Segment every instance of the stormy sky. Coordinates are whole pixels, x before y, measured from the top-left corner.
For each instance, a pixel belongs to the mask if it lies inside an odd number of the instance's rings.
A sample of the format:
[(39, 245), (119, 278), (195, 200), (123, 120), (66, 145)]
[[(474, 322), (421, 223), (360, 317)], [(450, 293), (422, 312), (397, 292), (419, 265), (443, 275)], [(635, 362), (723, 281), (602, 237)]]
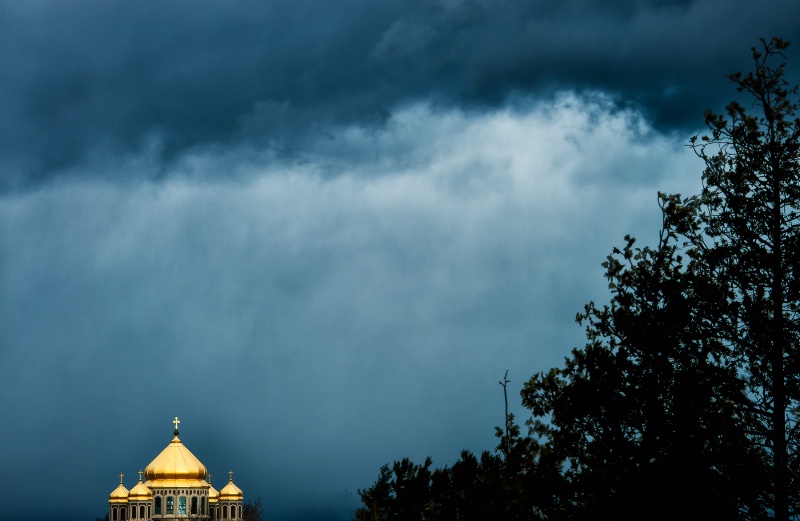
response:
[(800, 4), (788, 1), (301, 0), (173, 1), (0, 1), (0, 483), (7, 518), (90, 520), (104, 515), (121, 471), (129, 489), (142, 469), (170, 442), (173, 416), (181, 417), (181, 440), (211, 471), (218, 490), (231, 470), (247, 501), (261, 497), (267, 520), (346, 520), (358, 503), (356, 490), (373, 484), (381, 465), (405, 457), (448, 465), (465, 449), (478, 452), (495, 448), (494, 427), (503, 423), (502, 378), (508, 369), (511, 410), (525, 420), (517, 391), (535, 373), (557, 365), (585, 336), (573, 319), (585, 303), (609, 298), (600, 262), (629, 233), (652, 245), (660, 226), (656, 192), (697, 193), (703, 165), (685, 145), (702, 127), (705, 108), (721, 111), (737, 94), (723, 75), (750, 67), (750, 47), (775, 35), (798, 42)]

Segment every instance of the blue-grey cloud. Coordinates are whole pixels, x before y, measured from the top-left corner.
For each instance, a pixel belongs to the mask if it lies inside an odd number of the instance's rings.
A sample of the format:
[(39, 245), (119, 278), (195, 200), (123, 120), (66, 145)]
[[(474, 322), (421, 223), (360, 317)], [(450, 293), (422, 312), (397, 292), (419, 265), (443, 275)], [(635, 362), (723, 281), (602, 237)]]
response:
[[(0, 412), (0, 436), (9, 450), (0, 455), (0, 467), (21, 470), (0, 474), (0, 487), (11, 488), (13, 483), (79, 479), (80, 500), (73, 485), (53, 487), (50, 503), (36, 502), (39, 486), (18, 490), (4, 507), (18, 518), (62, 515), (66, 503), (74, 520), (102, 515), (119, 471), (126, 474), (126, 484), (169, 442), (172, 416), (182, 416), (182, 438), (222, 484), (230, 467), (249, 500), (260, 496), (271, 519), (334, 516), (355, 501), (354, 491), (372, 483), (380, 465), (396, 458), (433, 456), (438, 465), (454, 461), (462, 449), (482, 450), (494, 447), (493, 426), (502, 422), (502, 397), (497, 382), (507, 368), (517, 387), (534, 372), (558, 364), (569, 348), (582, 343), (582, 332), (571, 320), (585, 302), (605, 296), (600, 261), (626, 232), (654, 238), (659, 224), (655, 192), (697, 190), (697, 162), (680, 142), (655, 130), (635, 111), (618, 111), (609, 96), (562, 94), (546, 102), (518, 99), (514, 107), (482, 114), (418, 104), (395, 112), (380, 131), (368, 132), (355, 122), (335, 136), (316, 136), (315, 155), (300, 165), (247, 146), (195, 148), (177, 158), (161, 181), (109, 182), (102, 172), (77, 172), (71, 179), (0, 197)], [(144, 155), (105, 162), (103, 167), (149, 179), (164, 166)]]

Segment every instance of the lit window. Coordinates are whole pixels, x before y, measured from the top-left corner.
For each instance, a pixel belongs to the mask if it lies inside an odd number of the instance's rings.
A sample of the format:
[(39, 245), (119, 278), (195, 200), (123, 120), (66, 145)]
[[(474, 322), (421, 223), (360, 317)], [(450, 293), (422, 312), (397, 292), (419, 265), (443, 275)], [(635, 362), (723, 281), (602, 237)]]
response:
[(174, 512), (174, 499), (172, 496), (168, 496), (166, 500), (166, 513), (169, 514), (173, 514)]
[(179, 499), (179, 514), (185, 515), (187, 512), (187, 506), (186, 497), (182, 496)]

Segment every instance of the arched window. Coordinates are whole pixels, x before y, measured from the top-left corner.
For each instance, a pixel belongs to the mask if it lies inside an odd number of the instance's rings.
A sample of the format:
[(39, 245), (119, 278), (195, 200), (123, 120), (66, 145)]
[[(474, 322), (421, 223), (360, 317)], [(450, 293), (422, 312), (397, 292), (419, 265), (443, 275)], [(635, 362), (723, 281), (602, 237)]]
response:
[(125, 508), (121, 508), (120, 511), (120, 519), (121, 521), (125, 521), (126, 519), (126, 510)]
[(174, 499), (171, 495), (166, 498), (166, 513), (169, 514), (174, 514)]
[(195, 496), (191, 498), (191, 514), (197, 514), (197, 497)]
[(155, 498), (155, 514), (160, 515), (162, 512), (161, 499), (163, 499), (159, 496)]
[(141, 505), (139, 508), (139, 517), (143, 519), (145, 518), (145, 509), (144, 505)]
[(223, 510), (222, 515), (223, 513), (223, 519), (227, 519), (227, 505), (225, 506), (223, 506)]
[(112, 509), (112, 517), (111, 515), (112, 521), (117, 521), (117, 508), (115, 507), (113, 508)]
[(179, 514), (184, 515), (187, 513), (187, 504), (186, 497), (182, 495), (179, 499)]
[(206, 499), (207, 498), (203, 497), (201, 499), (201, 515), (205, 515), (206, 511), (205, 506)]

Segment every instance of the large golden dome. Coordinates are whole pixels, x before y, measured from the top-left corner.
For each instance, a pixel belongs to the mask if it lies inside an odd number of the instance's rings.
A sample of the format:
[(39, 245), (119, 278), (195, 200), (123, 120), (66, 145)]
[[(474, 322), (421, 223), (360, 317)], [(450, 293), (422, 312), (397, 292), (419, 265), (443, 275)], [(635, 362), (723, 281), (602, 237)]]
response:
[(147, 481), (145, 485), (149, 487), (155, 486), (160, 487), (170, 486), (179, 487), (194, 487), (206, 485), (205, 479), (207, 472), (206, 468), (183, 444), (178, 436), (178, 431), (176, 427), (174, 434), (174, 438), (166, 448), (145, 468), (145, 474)]

